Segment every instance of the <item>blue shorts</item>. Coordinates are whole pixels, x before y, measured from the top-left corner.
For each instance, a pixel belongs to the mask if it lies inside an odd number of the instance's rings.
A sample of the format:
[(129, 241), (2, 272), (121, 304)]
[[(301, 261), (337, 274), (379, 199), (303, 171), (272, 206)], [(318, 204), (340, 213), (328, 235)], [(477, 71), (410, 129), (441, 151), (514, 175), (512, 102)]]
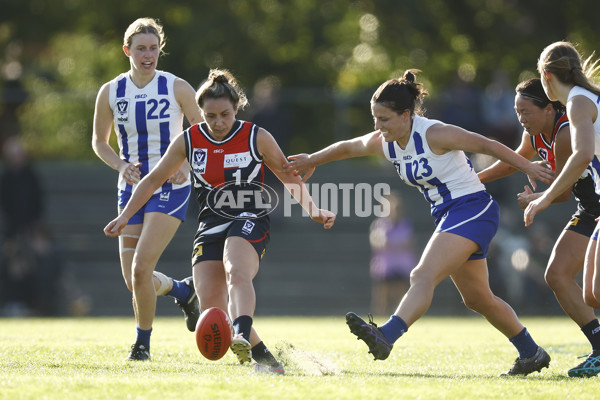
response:
[(436, 232), (449, 232), (466, 238), (471, 240), (479, 245), (480, 249), (469, 257), (469, 260), (483, 259), (486, 258), (490, 243), (497, 231), (499, 224), (499, 208), (497, 203), (488, 192), (482, 191), (473, 194), (462, 196), (438, 207), (436, 207), (434, 217), (436, 217)]
[[(144, 220), (144, 214), (151, 212), (158, 212), (173, 216), (184, 222), (190, 198), (191, 189), (191, 185), (179, 189), (162, 192), (154, 195), (130, 218), (128, 225), (142, 224)], [(121, 212), (128, 202), (131, 197), (131, 192), (119, 190), (118, 201), (119, 212)]]

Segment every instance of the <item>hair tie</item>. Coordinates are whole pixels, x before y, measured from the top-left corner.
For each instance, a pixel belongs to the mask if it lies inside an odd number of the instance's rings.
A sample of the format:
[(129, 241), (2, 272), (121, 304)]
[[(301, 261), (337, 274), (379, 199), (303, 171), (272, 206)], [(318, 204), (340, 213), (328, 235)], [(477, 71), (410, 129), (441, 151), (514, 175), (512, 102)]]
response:
[(539, 102), (541, 103), (548, 104), (551, 102), (547, 99), (544, 99), (537, 96), (521, 92), (517, 93), (523, 97), (528, 98)]

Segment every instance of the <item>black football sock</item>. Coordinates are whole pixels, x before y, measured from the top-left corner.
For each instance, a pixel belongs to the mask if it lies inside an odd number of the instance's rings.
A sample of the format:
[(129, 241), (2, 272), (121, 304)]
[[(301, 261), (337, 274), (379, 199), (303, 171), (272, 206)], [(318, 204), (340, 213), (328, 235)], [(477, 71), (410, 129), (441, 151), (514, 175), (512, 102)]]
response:
[(252, 348), (252, 357), (257, 363), (272, 366), (277, 366), (278, 362), (262, 341)]
[(600, 351), (600, 324), (597, 318), (584, 325), (581, 329), (585, 335), (592, 346), (592, 351)]
[(240, 334), (249, 342), (250, 338), (250, 334), (252, 326), (253, 321), (251, 317), (247, 315), (241, 315), (234, 320), (232, 324), (233, 324), (235, 335)]

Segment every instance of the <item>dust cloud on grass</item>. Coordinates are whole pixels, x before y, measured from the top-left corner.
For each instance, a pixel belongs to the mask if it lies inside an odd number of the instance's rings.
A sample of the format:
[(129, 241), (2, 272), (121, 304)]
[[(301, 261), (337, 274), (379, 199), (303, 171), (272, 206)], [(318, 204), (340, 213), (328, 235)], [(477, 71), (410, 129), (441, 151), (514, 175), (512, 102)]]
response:
[(318, 376), (337, 375), (340, 371), (334, 362), (314, 353), (297, 348), (292, 343), (285, 342), (280, 342), (275, 345), (275, 356), (284, 366), (287, 373), (297, 374), (301, 375)]

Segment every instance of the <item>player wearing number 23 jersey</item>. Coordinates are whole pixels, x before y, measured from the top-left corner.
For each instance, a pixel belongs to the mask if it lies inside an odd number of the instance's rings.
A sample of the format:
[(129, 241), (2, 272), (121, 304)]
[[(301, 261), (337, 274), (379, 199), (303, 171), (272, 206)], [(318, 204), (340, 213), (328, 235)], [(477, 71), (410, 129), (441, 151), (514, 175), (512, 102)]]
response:
[(383, 151), (386, 158), (394, 164), (401, 179), (406, 183), (419, 189), (430, 204), (432, 216), (436, 219), (437, 231), (454, 233), (472, 240), (479, 244), (482, 250), (472, 255), (470, 259), (485, 258), (491, 240), (497, 231), (499, 214), (498, 205), (485, 190), (485, 186), (480, 181), (465, 153), (460, 150), (454, 150), (441, 155), (434, 154), (429, 147), (426, 137), (427, 130), (432, 126), (442, 122), (414, 114), (410, 139), (405, 149), (401, 148), (396, 141), (390, 142), (382, 141)]

